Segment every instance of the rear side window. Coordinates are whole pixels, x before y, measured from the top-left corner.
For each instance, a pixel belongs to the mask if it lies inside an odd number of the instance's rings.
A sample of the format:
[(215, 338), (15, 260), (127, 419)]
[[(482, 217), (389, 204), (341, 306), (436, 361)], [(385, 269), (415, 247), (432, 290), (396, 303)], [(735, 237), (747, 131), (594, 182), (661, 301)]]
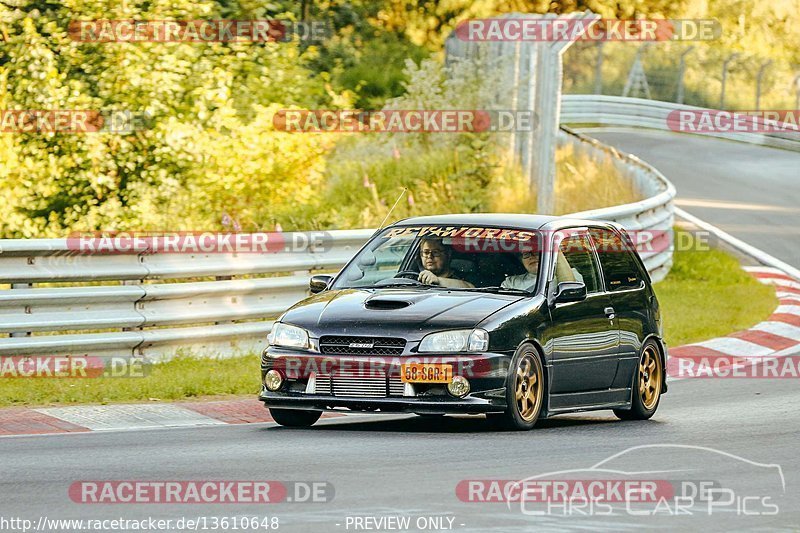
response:
[(641, 270), (631, 245), (627, 239), (623, 240), (618, 233), (603, 229), (592, 229), (590, 232), (594, 241), (608, 290), (613, 291), (634, 289), (640, 287), (643, 280)]

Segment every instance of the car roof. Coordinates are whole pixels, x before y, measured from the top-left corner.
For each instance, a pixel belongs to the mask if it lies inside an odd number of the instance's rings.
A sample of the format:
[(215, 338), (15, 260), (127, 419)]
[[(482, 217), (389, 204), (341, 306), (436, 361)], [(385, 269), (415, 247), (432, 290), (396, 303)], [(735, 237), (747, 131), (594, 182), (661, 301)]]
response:
[(544, 228), (555, 230), (561, 228), (579, 226), (594, 226), (603, 227), (616, 226), (612, 221), (587, 220), (576, 218), (545, 215), (510, 213), (468, 213), (466, 214), (453, 214), (422, 216), (403, 219), (391, 225), (393, 226), (426, 225), (471, 225), (478, 224), (492, 226), (536, 230)]

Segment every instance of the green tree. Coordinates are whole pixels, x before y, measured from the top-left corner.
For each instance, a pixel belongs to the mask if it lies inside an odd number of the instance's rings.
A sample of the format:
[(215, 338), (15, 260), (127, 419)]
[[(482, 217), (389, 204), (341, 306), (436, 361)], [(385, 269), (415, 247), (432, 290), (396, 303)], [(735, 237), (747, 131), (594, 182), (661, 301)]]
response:
[[(67, 34), (70, 20), (117, 19), (187, 19), (250, 18), (265, 16), (265, 12), (245, 4), (204, 1), (138, 1), (71, 0), (64, 3), (22, 2), (16, 7), (0, 6), (0, 21), (8, 39), (0, 50), (0, 104), (3, 109), (59, 109), (122, 110), (151, 115), (151, 128), (129, 134), (5, 133), (0, 141), (2, 182), (0, 234), (19, 237), (62, 235), (66, 230), (119, 229), (164, 229), (196, 221), (206, 226), (219, 220), (221, 213), (208, 213), (207, 202), (199, 206), (191, 194), (200, 182), (211, 184), (206, 194), (217, 193), (213, 206), (235, 206), (243, 212), (230, 214), (259, 223), (248, 213), (285, 205), (285, 194), (276, 192), (294, 183), (301, 190), (314, 178), (307, 165), (320, 164), (322, 140), (307, 138), (302, 144), (290, 139), (291, 134), (265, 130), (266, 112), (273, 103), (311, 107), (330, 103), (337, 97), (303, 64), (318, 51), (312, 46), (303, 48), (297, 42), (263, 43), (78, 43)], [(248, 181), (249, 196), (233, 200), (239, 181)], [(305, 166), (286, 164), (288, 148)], [(204, 212), (202, 223), (190, 213)], [(253, 138), (262, 141), (255, 148)]]

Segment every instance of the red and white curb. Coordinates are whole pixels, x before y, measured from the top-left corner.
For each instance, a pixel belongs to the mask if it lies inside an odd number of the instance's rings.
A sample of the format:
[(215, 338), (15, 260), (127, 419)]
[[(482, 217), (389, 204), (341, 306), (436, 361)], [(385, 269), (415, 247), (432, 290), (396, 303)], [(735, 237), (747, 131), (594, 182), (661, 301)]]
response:
[[(0, 409), (0, 436), (55, 434), (97, 431), (111, 431), (190, 427), (274, 422), (268, 411), (257, 399), (145, 404), (123, 404), (92, 406), (74, 406), (30, 409), (26, 408)], [(323, 417), (342, 416), (337, 413), (324, 413)]]
[[(26, 408), (0, 409), (0, 437), (9, 436), (171, 428), (261, 423), (273, 422), (268, 410), (256, 399), (219, 401), (55, 407), (30, 409)], [(800, 283), (776, 268), (762, 267), (745, 267), (745, 269), (763, 283), (775, 286), (779, 305), (769, 319), (746, 330), (720, 338), (670, 349), (670, 358), (667, 365), (670, 381), (683, 379), (678, 372), (681, 359), (726, 357), (740, 364), (800, 352)], [(344, 416), (342, 413), (324, 413), (325, 418)]]
[(217, 402), (137, 404), (87, 406), (78, 406), (26, 409), (10, 409), (0, 411), (0, 435), (61, 433), (95, 431), (147, 429), (166, 427), (176, 427), (218, 425), (230, 423), (246, 423), (271, 421), (268, 411), (256, 400), (237, 400)]
[[(704, 361), (727, 362), (727, 366), (717, 367), (716, 371), (755, 364), (766, 360), (800, 352), (800, 283), (779, 269), (770, 267), (742, 267), (762, 283), (774, 286), (779, 300), (779, 305), (768, 320), (760, 323), (747, 330), (734, 333), (728, 336), (670, 349), (666, 372), (672, 381), (693, 377), (713, 377), (702, 372), (700, 366), (695, 365)], [(712, 371), (707, 362), (703, 370)]]

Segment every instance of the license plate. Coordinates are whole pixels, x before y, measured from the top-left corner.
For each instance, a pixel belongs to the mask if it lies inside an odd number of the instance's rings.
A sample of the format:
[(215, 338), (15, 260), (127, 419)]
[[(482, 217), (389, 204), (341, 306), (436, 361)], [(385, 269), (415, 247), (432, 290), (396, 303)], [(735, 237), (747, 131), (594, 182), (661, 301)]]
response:
[(452, 365), (445, 364), (417, 363), (401, 364), (401, 378), (402, 382), (420, 383), (451, 383), (453, 375)]

